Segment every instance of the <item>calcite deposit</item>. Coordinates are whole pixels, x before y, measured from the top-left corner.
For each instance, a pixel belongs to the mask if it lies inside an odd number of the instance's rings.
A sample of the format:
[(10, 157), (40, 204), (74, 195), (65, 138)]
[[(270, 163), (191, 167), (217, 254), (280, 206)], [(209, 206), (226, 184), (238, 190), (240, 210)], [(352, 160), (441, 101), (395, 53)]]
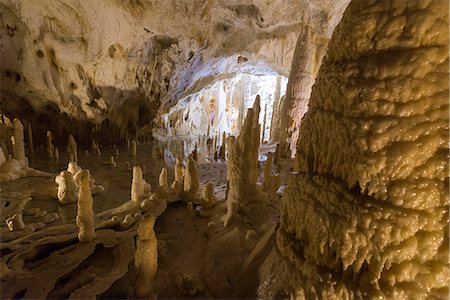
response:
[(445, 0), (94, 0), (42, 0), (36, 1), (0, 0), (0, 299), (448, 299), (450, 278), (449, 251), (449, 3)]

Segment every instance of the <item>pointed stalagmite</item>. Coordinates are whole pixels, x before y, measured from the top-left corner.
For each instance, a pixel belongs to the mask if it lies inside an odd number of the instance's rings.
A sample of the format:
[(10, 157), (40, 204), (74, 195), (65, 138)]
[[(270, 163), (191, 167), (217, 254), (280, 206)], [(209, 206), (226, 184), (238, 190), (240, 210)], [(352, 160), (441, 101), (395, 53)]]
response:
[(265, 132), (266, 128), (267, 112), (267, 102), (265, 105), (264, 112), (263, 125), (262, 129), (261, 144), (264, 144), (265, 142)]
[(168, 188), (167, 170), (165, 167), (161, 169), (161, 172), (159, 176), (159, 186), (165, 190), (169, 189)]
[(130, 155), (135, 157), (137, 152), (137, 144), (135, 140), (131, 141), (130, 151)]
[(277, 143), (273, 162), (275, 166), (278, 166), (279, 165), (280, 155), (280, 143)]
[(185, 173), (184, 176), (184, 191), (190, 199), (196, 199), (198, 195), (199, 187), (199, 177), (198, 170), (196, 164), (191, 155), (189, 155)]
[(228, 148), (227, 179), (229, 187), (227, 197), (227, 213), (223, 218), (224, 226), (228, 225), (232, 219), (238, 212), (239, 207), (245, 210), (246, 204), (254, 200), (256, 191), (256, 181), (258, 173), (258, 153), (260, 138), (260, 125), (258, 122), (258, 118), (260, 110), (260, 98), (257, 96), (254, 103), (253, 108), (248, 109), (247, 115), (240, 133), (237, 139), (234, 137), (227, 138)]
[(223, 132), (222, 139), (222, 144), (219, 150), (219, 159), (222, 159), (220, 160), (225, 161), (226, 151), (226, 134), (227, 133)]
[(24, 128), (22, 122), (18, 119), (14, 119), (13, 124), (13, 134), (15, 142), (14, 145), (14, 157), (19, 163), (22, 167), (24, 167), (28, 166), (28, 160), (25, 155), (24, 130)]
[(46, 135), (47, 143), (47, 152), (50, 158), (53, 158), (54, 152), (54, 146), (52, 142), (52, 138), (53, 139), (51, 131), (47, 131)]
[(137, 276), (135, 284), (135, 296), (138, 298), (150, 298), (153, 294), (153, 287), (157, 270), (158, 264), (157, 239), (154, 231), (155, 217), (151, 215), (145, 216), (137, 230), (138, 234), (135, 257), (135, 266), (137, 270)]
[(77, 144), (73, 136), (71, 135), (69, 135), (67, 147), (67, 150), (69, 154), (69, 156), (71, 156), (73, 160), (71, 160), (77, 163), (78, 162), (77, 157)]
[(78, 201), (77, 203), (78, 207), (76, 219), (76, 223), (79, 228), (78, 238), (80, 242), (89, 242), (95, 238), (95, 229), (93, 207), (93, 200), (90, 189), (90, 174), (88, 170), (81, 170), (75, 174), (74, 178), (78, 185), (79, 186)]
[(183, 183), (183, 176), (184, 178), (183, 171), (183, 165), (180, 157), (177, 157), (176, 159), (174, 173), (176, 183), (177, 181), (181, 186)]
[(146, 194), (150, 192), (151, 188), (150, 184), (149, 184), (143, 179), (143, 175), (142, 170), (140, 166), (134, 166), (133, 169), (133, 175), (131, 189), (131, 200), (135, 202), (140, 202), (145, 198)]

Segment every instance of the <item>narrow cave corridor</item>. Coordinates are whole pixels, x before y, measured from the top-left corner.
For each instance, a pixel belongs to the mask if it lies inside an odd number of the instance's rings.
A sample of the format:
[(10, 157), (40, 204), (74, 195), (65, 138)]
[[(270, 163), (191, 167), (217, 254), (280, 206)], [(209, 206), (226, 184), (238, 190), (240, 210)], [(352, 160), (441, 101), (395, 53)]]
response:
[(0, 299), (354, 299), (448, 299), (450, 277), (449, 254), (449, 6), (448, 0), (175, 0), (90, 0), (46, 0), (38, 1), (0, 0)]

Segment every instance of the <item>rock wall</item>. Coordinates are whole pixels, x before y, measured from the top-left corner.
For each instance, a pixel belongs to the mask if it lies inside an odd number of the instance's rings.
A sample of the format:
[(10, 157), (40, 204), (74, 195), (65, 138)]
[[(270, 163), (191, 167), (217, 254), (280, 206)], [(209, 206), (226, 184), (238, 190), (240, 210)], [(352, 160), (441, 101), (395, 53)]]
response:
[(449, 84), (448, 67), (449, 43), (448, 2), (436, 0), (420, 1), (395, 0), (391, 1), (378, 1), (354, 0), (350, 4), (334, 33), (311, 96), (309, 107), (300, 127), (297, 155), (300, 172), (291, 176), (283, 197), (280, 228), (277, 232), (277, 249), (272, 252), (261, 270), (262, 278), (259, 293), (262, 298), (291, 295), (297, 298), (346, 298), (447, 298), (449, 290), (448, 160)]

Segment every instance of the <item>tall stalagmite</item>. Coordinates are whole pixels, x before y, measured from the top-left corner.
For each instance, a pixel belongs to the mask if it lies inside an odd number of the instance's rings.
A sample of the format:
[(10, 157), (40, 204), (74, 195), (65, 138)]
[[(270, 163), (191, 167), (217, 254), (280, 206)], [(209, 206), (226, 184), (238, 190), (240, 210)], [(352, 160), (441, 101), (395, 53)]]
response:
[(89, 242), (95, 238), (95, 229), (93, 207), (93, 200), (90, 189), (90, 174), (88, 170), (81, 170), (75, 174), (74, 178), (77, 183), (79, 187), (78, 202), (77, 201), (78, 207), (76, 219), (76, 222), (79, 228), (78, 238), (80, 242)]
[(248, 109), (247, 115), (242, 129), (238, 138), (231, 137), (227, 139), (228, 147), (227, 176), (229, 187), (227, 198), (227, 213), (223, 218), (224, 226), (227, 226), (232, 219), (238, 212), (239, 209), (245, 209), (246, 204), (254, 200), (256, 191), (256, 181), (258, 173), (258, 153), (260, 138), (260, 125), (258, 121), (260, 110), (260, 98), (257, 96), (254, 103), (253, 108)]
[(135, 266), (137, 270), (137, 276), (135, 284), (135, 296), (139, 298), (148, 298), (153, 296), (153, 287), (158, 265), (157, 239), (154, 231), (155, 217), (150, 215), (144, 218), (138, 228), (137, 248), (135, 255)]
[(312, 93), (309, 109), (302, 122), (297, 150), (300, 173), (291, 176), (282, 200), (281, 224), (277, 234), (277, 249), (269, 257), (262, 269), (262, 276), (266, 276), (259, 290), (261, 298), (289, 294), (297, 298), (381, 298), (402, 299), (448, 298), (449, 272), (448, 197), (448, 88), (449, 84), (448, 69), (449, 44), (448, 1), (416, 1), (402, 0), (382, 1), (353, 0), (334, 34)]

